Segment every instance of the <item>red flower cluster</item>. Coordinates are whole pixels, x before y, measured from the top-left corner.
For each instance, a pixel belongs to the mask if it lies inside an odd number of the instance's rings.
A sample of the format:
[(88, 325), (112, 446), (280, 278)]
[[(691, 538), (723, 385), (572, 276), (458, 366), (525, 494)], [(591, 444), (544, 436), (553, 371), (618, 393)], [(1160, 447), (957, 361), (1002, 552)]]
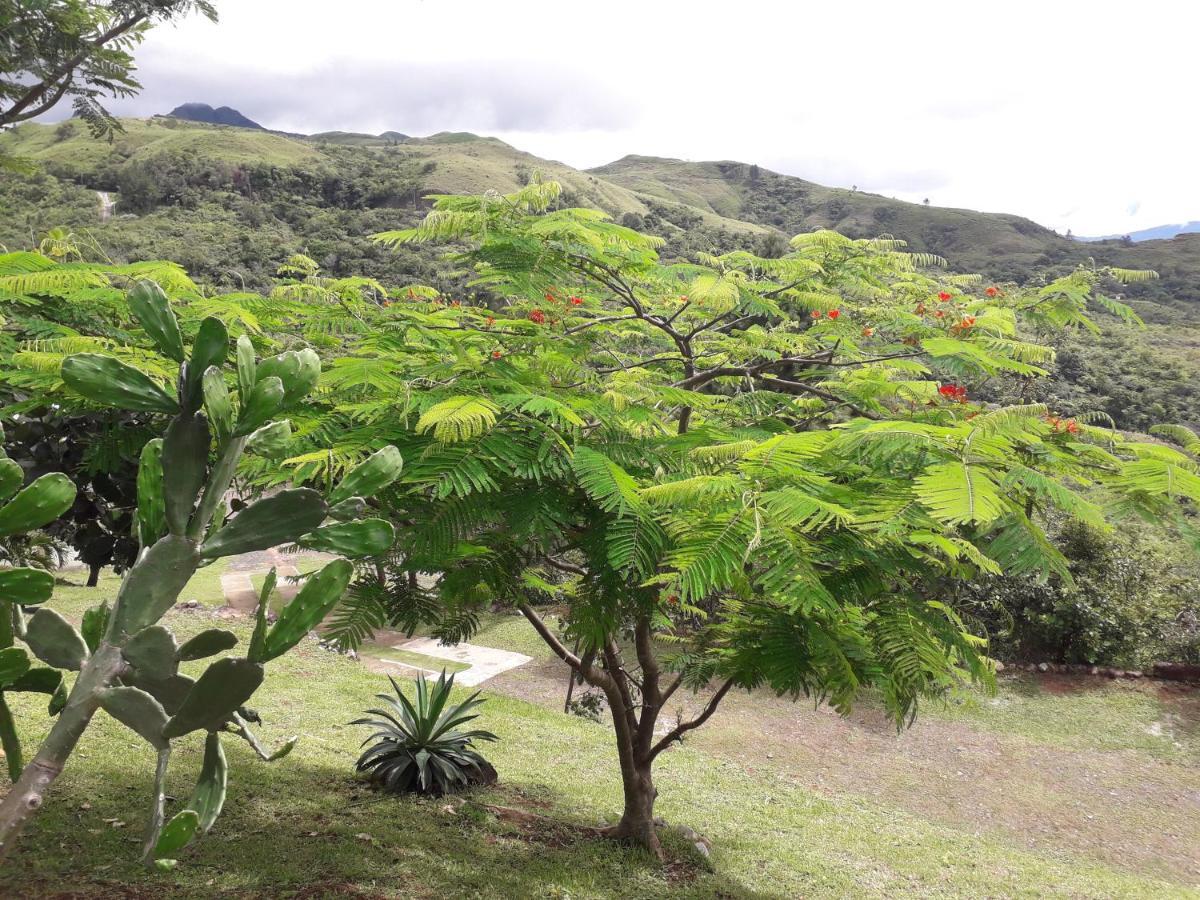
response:
[(970, 328), (974, 326), (976, 319), (974, 316), (964, 316), (961, 322), (962, 328)]
[(998, 288), (994, 286), (990, 286), (986, 289), (985, 294), (989, 297), (995, 297), (1000, 293)]
[(946, 398), (962, 403), (967, 402), (967, 392), (966, 388), (958, 385), (947, 384), (939, 387), (939, 393)]
[(529, 321), (539, 325), (544, 323), (546, 319), (544, 312), (539, 309), (535, 309), (528, 314)]
[(947, 292), (943, 291), (938, 293), (938, 300), (941, 302), (945, 302), (950, 300), (952, 295)]
[(486, 326), (489, 327), (493, 326), (495, 323), (495, 318), (492, 316), (488, 316), (486, 319)]
[(575, 306), (580, 306), (584, 302), (582, 298), (577, 296), (572, 296), (570, 299), (571, 304)]
[(554, 303), (557, 302), (555, 297), (553, 293), (547, 292), (545, 295), (545, 300), (550, 303)]
[(836, 320), (840, 315), (840, 310), (836, 309), (832, 309), (827, 313), (828, 317), (832, 320)]
[(1077, 423), (1074, 419), (1064, 420), (1055, 416), (1047, 416), (1045, 421), (1053, 427), (1056, 432), (1075, 434), (1079, 433), (1079, 427)]
[(501, 358), (503, 354), (500, 350), (494, 350), (491, 355), (493, 359), (497, 359), (497, 360)]
[(822, 318), (822, 313), (818, 310), (814, 310), (811, 312), (811, 316), (814, 320)]

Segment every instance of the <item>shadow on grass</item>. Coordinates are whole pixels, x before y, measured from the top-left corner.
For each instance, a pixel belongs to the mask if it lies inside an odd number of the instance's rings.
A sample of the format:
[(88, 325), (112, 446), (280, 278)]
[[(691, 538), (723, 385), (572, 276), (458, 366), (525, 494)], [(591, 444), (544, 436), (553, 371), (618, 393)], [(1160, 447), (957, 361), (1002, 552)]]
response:
[[(641, 851), (586, 834), (588, 810), (574, 809), (575, 819), (566, 818), (567, 801), (547, 784), (505, 784), (463, 795), (466, 801), (380, 795), (348, 775), (345, 769), (290, 759), (269, 766), (252, 762), (240, 749), (230, 748), (230, 788), (224, 812), (212, 832), (179, 853), (179, 867), (169, 872), (149, 872), (138, 864), (139, 841), (150, 792), (150, 770), (126, 760), (82, 760), (75, 763), (0, 872), (0, 896), (43, 897), (331, 896), (410, 897), (763, 897), (721, 874), (680, 838), (665, 839), (669, 862), (664, 866)], [(169, 785), (168, 817), (183, 807), (197, 759), (182, 759)], [(486, 806), (523, 809), (534, 816), (534, 823), (497, 818)], [(717, 835), (719, 853), (745, 852), (737, 840), (724, 844)]]

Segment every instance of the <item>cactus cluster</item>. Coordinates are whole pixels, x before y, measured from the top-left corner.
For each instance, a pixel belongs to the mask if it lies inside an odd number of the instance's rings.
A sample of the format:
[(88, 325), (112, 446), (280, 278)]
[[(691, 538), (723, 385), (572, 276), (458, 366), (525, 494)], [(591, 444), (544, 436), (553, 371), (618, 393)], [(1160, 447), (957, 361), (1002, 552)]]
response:
[[(49, 711), (52, 716), (65, 706), (66, 696), (59, 664), (45, 659), (34, 645), (50, 630), (58, 617), (49, 610), (37, 609), (29, 623), (38, 622), (30, 645), (38, 659), (49, 662), (49, 666), (36, 666), (26, 649), (15, 644), (18, 638), (28, 643), (30, 638), (22, 608), (38, 607), (52, 597), (54, 577), (44, 570), (24, 567), (0, 568), (0, 745), (4, 752), (10, 777), (15, 782), (23, 770), (23, 751), (5, 696), (6, 692), (38, 692), (50, 695)], [(44, 475), (22, 489), (25, 476), (21, 466), (5, 456), (3, 449), (4, 432), (0, 427), (0, 537), (22, 534), (50, 523), (72, 506), (77, 491), (69, 479), (58, 473)]]
[[(243, 656), (223, 655), (239, 643), (235, 634), (219, 629), (204, 631), (181, 645), (160, 622), (196, 570), (217, 558), (292, 543), (353, 558), (384, 553), (394, 541), (392, 526), (380, 518), (360, 518), (369, 507), (365, 500), (400, 476), (401, 457), (394, 447), (383, 448), (345, 476), (327, 497), (307, 487), (284, 490), (254, 502), (227, 521), (224, 497), (244, 453), (277, 454), (290, 438), (290, 424), (278, 416), (309, 393), (319, 378), (322, 364), (313, 350), (289, 351), (260, 361), (249, 338), (239, 337), (228, 376), (225, 370), (231, 342), (220, 319), (204, 318), (187, 354), (183, 335), (165, 294), (152, 282), (141, 282), (128, 295), (132, 311), (160, 354), (180, 364), (173, 393), (142, 371), (114, 357), (83, 353), (64, 360), (61, 377), (69, 389), (98, 404), (170, 415), (162, 438), (147, 443), (140, 460), (135, 528), (141, 547), (137, 561), (125, 576), (113, 606), (90, 609), (79, 629), (42, 603), (50, 598), (54, 580), (45, 573), (22, 569), (0, 571), (0, 596), (6, 600), (0, 637), (0, 685), (5, 690), (41, 690), (51, 694), (51, 712), (59, 716), (35, 760), (22, 771), (11, 721), (0, 693), (0, 731), (16, 785), (0, 806), (0, 854), (9, 848), (27, 816), (41, 804), (48, 773), (59, 773), (93, 714), (100, 708), (146, 740), (158, 753), (155, 791), (143, 849), (145, 861), (162, 867), (173, 865), (173, 854), (214, 824), (224, 802), (227, 771), (221, 736), (243, 738), (267, 761), (287, 755), (295, 739), (270, 754), (250, 731), (245, 705), (263, 681), (265, 664), (292, 648), (332, 610), (352, 578), (353, 566), (346, 558), (335, 559), (310, 577), (272, 625), (266, 615), (273, 573), (261, 594), (253, 636)], [(73, 501), (74, 489), (63, 476), (47, 475), (0, 506), (0, 534), (36, 527), (60, 515)], [(182, 811), (164, 824), (164, 784), (173, 740), (198, 731), (206, 732), (204, 760), (195, 790)], [(0, 461), (0, 499), (13, 492), (22, 475)], [(178, 672), (180, 662), (217, 657), (196, 680)], [(60, 669), (80, 672), (68, 697), (64, 695)], [(12, 646), (16, 636), (49, 668), (32, 668), (25, 650)], [(21, 607), (38, 607), (26, 619)]]

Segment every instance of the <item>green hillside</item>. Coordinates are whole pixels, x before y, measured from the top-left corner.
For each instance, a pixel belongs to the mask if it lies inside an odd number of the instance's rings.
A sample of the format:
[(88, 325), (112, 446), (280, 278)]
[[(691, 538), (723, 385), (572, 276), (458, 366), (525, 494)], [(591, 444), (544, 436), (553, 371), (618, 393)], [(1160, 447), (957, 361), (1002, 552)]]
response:
[(1081, 244), (1023, 217), (909, 203), (865, 192), (824, 186), (736, 161), (695, 162), (633, 155), (589, 171), (630, 190), (770, 227), (789, 235), (820, 228), (831, 228), (858, 238), (888, 233), (908, 241), (913, 248), (938, 253), (960, 270), (984, 272), (999, 280), (1024, 280), (1037, 268), (1096, 257), (1126, 267), (1154, 267), (1167, 278), (1200, 274), (1200, 240), (1148, 241), (1133, 247), (1115, 241)]
[(146, 119), (121, 119), (123, 129), (111, 143), (93, 139), (81, 122), (72, 119), (54, 126), (26, 124), (3, 136), (6, 151), (57, 169), (72, 169), (86, 174), (116, 159), (124, 163), (140, 163), (171, 154), (188, 154), (199, 158), (231, 164), (262, 164), (293, 168), (314, 167), (323, 163), (322, 153), (309, 143), (264, 131), (192, 122), (162, 116)]
[[(1141, 333), (1122, 328), (1106, 338), (1104, 349), (1085, 343), (1063, 355), (1053, 380), (1061, 408), (1073, 414), (1101, 408), (1127, 427), (1143, 427), (1154, 418), (1200, 422), (1200, 273), (1200, 234), (1133, 244), (1120, 241), (1078, 243), (1021, 217), (908, 203), (858, 191), (832, 188), (739, 162), (691, 162), (633, 155), (589, 172), (534, 156), (493, 138), (458, 131), (414, 139), (392, 131), (377, 135), (331, 132), (305, 137), (157, 117), (123, 120), (125, 130), (111, 143), (93, 140), (79, 121), (52, 125), (27, 124), (0, 136), (0, 151), (37, 161), (37, 175), (0, 177), (0, 246), (30, 247), (49, 229), (63, 226), (79, 235), (91, 253), (119, 260), (166, 258), (178, 261), (201, 280), (225, 288), (265, 289), (278, 263), (297, 251), (311, 255), (332, 275), (369, 275), (392, 283), (417, 279), (462, 296), (466, 279), (435, 251), (420, 247), (398, 254), (384, 251), (366, 239), (373, 233), (413, 225), (426, 210), (429, 193), (513, 192), (537, 176), (563, 184), (565, 204), (597, 207), (622, 222), (665, 238), (664, 255), (683, 258), (740, 248), (769, 252), (785, 236), (830, 227), (855, 237), (889, 234), (946, 258), (954, 269), (1021, 283), (1087, 263), (1157, 270), (1160, 280), (1116, 289), (1152, 327)], [(103, 219), (99, 191), (117, 202), (111, 216)]]

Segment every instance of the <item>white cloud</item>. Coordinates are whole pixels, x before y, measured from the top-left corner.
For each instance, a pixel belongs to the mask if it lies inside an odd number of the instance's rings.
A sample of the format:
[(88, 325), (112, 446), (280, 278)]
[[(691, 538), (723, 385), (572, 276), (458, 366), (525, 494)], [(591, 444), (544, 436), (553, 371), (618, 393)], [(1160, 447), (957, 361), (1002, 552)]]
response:
[(189, 100), (233, 106), (269, 127), (306, 132), (329, 129), (418, 133), (446, 130), (487, 131), (525, 150), (580, 166), (594, 166), (629, 153), (747, 161), (813, 180), (943, 205), (1019, 213), (1078, 234), (1121, 232), (1166, 222), (1200, 218), (1200, 180), (1191, 175), (1199, 130), (1188, 94), (1196, 76), (1193, 49), (1200, 8), (1177, 0), (948, 2), (803, 4), (746, 0), (738, 2), (470, 2), (466, 0), (344, 0), (334, 5), (306, 0), (223, 0), (218, 26), (198, 18), (154, 30), (137, 55), (145, 94), (112, 107), (128, 115), (161, 112)]

